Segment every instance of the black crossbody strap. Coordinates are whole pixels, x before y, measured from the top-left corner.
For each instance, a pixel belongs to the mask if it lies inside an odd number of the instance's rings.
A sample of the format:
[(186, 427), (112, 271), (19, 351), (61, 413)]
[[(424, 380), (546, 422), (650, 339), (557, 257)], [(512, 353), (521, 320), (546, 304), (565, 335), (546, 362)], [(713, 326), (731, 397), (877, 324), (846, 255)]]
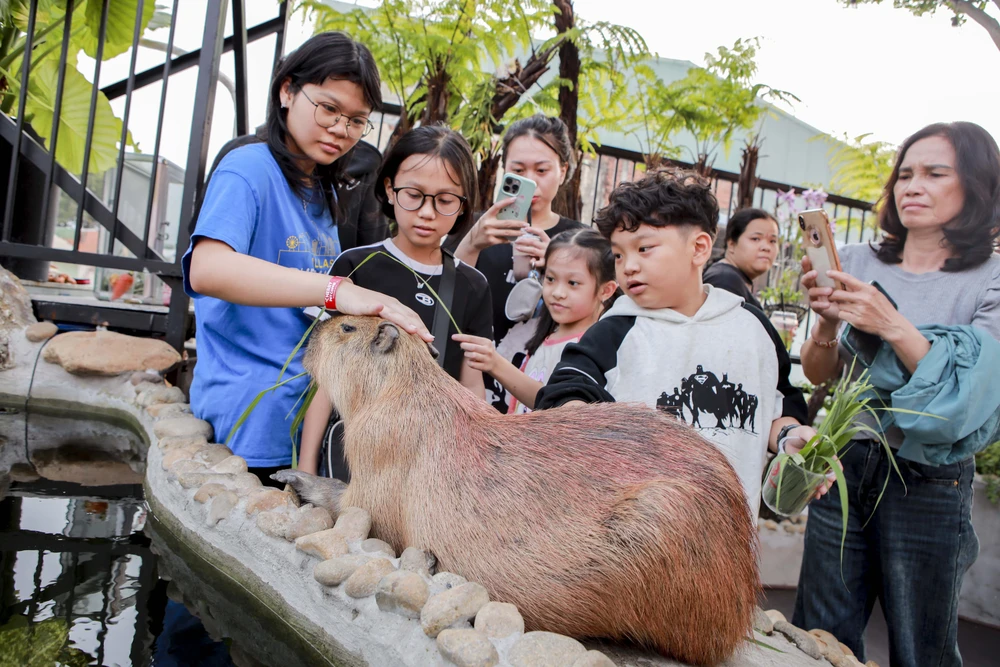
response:
[(448, 333), (450, 324), (450, 320), (447, 310), (450, 310), (455, 320), (459, 322), (459, 315), (453, 307), (456, 278), (456, 268), (454, 256), (447, 250), (442, 247), (442, 276), (438, 291), (439, 302), (434, 315), (431, 332), (434, 337), (434, 341), (439, 352), (438, 361), (439, 365), (444, 369), (449, 339)]

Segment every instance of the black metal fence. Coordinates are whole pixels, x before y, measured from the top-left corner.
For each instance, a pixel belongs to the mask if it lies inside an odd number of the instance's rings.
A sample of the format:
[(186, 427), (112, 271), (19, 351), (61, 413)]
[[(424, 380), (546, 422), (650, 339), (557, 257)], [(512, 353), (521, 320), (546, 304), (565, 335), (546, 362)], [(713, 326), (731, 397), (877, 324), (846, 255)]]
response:
[[(162, 281), (170, 291), (158, 303), (152, 296), (127, 308), (101, 298), (72, 300), (35, 295), (35, 304), (42, 318), (95, 324), (106, 321), (110, 326), (162, 336), (180, 350), (189, 327), (189, 301), (183, 291), (180, 259), (189, 242), (189, 224), (204, 183), (222, 55), (232, 51), (235, 74), (233, 88), (235, 122), (226, 118), (237, 135), (249, 132), (247, 44), (275, 35), (274, 64), (283, 55), (289, 3), (276, 3), (276, 16), (248, 27), (245, 0), (206, 0), (200, 49), (175, 54), (176, 20), (180, 0), (172, 0), (164, 62), (137, 72), (137, 56), (143, 37), (143, 7), (153, 0), (138, 0), (126, 77), (107, 84), (101, 80), (102, 59), (111, 0), (103, 0), (82, 164), (90, 165), (99, 92), (110, 102), (123, 101), (122, 125), (114, 168), (103, 174), (73, 173), (56, 160), (60, 130), (64, 80), (72, 62), (68, 39), (74, 25), (83, 19), (81, 11), (67, 11), (64, 17), (52, 116), (47, 142), (24, 119), (34, 57), (22, 59), (15, 117), (0, 113), (0, 169), (7, 169), (5, 189), (0, 182), (0, 208), (3, 212), (0, 257), (5, 265), (23, 278), (45, 283), (50, 261), (136, 273), (149, 282)], [(581, 166), (585, 221), (591, 219), (617, 184), (639, 177), (645, 171), (641, 154), (603, 146), (596, 157), (587, 157)], [(170, 78), (193, 67), (198, 69), (186, 162), (181, 169), (161, 159), (161, 143)], [(155, 138), (150, 156), (127, 150), (133, 93), (150, 86), (160, 86)], [(870, 236), (871, 203), (830, 195), (825, 204), (832, 218), (841, 222), (841, 240), (854, 242)], [(713, 184), (725, 222), (736, 206), (738, 174), (714, 170)], [(383, 149), (397, 122), (399, 109), (389, 104), (377, 118), (377, 129), (365, 139)], [(804, 187), (761, 180), (753, 199), (762, 208), (778, 210), (778, 192)], [(158, 180), (172, 168), (174, 181), (181, 187), (179, 212), (168, 212), (160, 200)], [(32, 53), (39, 35), (52, 28), (37, 25), (39, 0), (29, 0), (24, 53)], [(129, 169), (142, 172), (144, 190), (129, 225), (123, 217), (123, 197), (134, 195)], [(73, 221), (72, 244), (53, 245), (55, 211), (66, 212)], [(158, 231), (167, 225), (175, 232), (173, 254), (164, 252)], [(83, 246), (81, 235), (88, 225), (101, 231), (100, 243)], [(83, 0), (68, 3), (78, 10)]]
[[(71, 0), (64, 16), (51, 126), (47, 142), (26, 122), (25, 111), (37, 43), (44, 29), (39, 24), (39, 1), (29, 0), (24, 50), (19, 76), (16, 117), (0, 114), (0, 169), (7, 168), (6, 189), (0, 188), (3, 212), (0, 253), (6, 266), (25, 279), (46, 282), (49, 262), (115, 269), (156, 277), (171, 289), (165, 308), (143, 303), (131, 309), (79, 299), (36, 303), (43, 316), (82, 321), (107, 321), (110, 325), (162, 334), (172, 346), (181, 349), (186, 331), (188, 300), (182, 288), (181, 256), (188, 243), (188, 229), (204, 179), (222, 54), (233, 51), (235, 64), (235, 131), (243, 135), (250, 129), (247, 96), (247, 44), (275, 35), (275, 62), (283, 52), (289, 3), (275, 3), (276, 17), (257, 25), (247, 26), (245, 0), (206, 0), (201, 47), (175, 56), (175, 21), (171, 20), (164, 63), (137, 72), (137, 56), (144, 29), (144, 8), (152, 7), (153, 0), (137, 0), (128, 76), (108, 84), (101, 82), (102, 57), (108, 37), (108, 16), (114, 0), (103, 0), (81, 172), (76, 175), (56, 161), (67, 67), (72, 67), (68, 46), (74, 24), (84, 21), (82, 0)], [(164, 168), (160, 153), (168, 84), (173, 75), (196, 67), (198, 72), (178, 220), (163, 221), (154, 209), (158, 171)], [(132, 96), (139, 89), (156, 85), (162, 87), (141, 233), (136, 233), (123, 221), (121, 207)], [(112, 182), (103, 182), (104, 197), (92, 188), (97, 175), (89, 173), (99, 92), (110, 102), (124, 98), (122, 128)], [(52, 248), (54, 202), (65, 196), (75, 208), (75, 228), (70, 248)], [(169, 258), (150, 245), (152, 233), (166, 223), (177, 229), (174, 256)], [(85, 219), (105, 231), (102, 247), (80, 248)], [(176, 17), (180, 2), (173, 0), (170, 17)], [(224, 36), (231, 23), (232, 36)]]

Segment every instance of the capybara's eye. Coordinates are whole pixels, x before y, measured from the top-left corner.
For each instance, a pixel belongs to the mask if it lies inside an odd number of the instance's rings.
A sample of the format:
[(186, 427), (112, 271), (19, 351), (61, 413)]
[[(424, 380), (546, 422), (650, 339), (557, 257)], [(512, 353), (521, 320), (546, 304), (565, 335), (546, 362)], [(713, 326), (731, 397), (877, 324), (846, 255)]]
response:
[(356, 327), (352, 325), (344, 323), (343, 323), (339, 326), (341, 326), (341, 330), (345, 333), (350, 333), (356, 331)]

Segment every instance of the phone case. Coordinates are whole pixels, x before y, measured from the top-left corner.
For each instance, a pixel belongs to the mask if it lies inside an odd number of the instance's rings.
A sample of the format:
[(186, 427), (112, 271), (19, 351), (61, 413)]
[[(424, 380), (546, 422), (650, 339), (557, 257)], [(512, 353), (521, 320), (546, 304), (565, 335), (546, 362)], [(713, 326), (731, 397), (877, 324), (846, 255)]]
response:
[(825, 272), (829, 270), (841, 271), (841, 266), (827, 215), (823, 209), (812, 209), (799, 213), (799, 225), (803, 232), (803, 245), (813, 267), (817, 272), (816, 285), (820, 287), (830, 287), (843, 290), (845, 286), (840, 282), (829, 278)]
[(497, 219), (526, 221), (531, 204), (531, 200), (537, 187), (535, 181), (510, 173), (505, 173), (502, 178), (500, 194), (501, 199), (512, 197), (516, 198), (515, 202), (500, 209), (497, 215)]

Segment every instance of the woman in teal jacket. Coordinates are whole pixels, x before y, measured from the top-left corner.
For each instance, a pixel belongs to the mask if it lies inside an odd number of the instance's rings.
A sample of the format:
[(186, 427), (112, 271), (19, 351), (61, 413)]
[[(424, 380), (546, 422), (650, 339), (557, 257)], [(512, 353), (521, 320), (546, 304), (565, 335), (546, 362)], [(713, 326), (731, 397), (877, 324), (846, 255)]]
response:
[[(987, 444), (996, 427), (996, 404), (1000, 391), (996, 373), (1000, 335), (1000, 257), (994, 253), (1000, 228), (1000, 152), (993, 137), (971, 122), (929, 125), (903, 142), (884, 193), (878, 220), (884, 235), (877, 245), (858, 244), (840, 249), (843, 272), (828, 272), (847, 289), (820, 288), (807, 259), (803, 279), (818, 320), (801, 352), (803, 371), (816, 385), (840, 374), (848, 359), (837, 338), (845, 322), (884, 341), (872, 367), (873, 379), (893, 405), (947, 417), (947, 421), (897, 413), (882, 423), (886, 439), (894, 451), (902, 479), (896, 475), (885, 451), (876, 440), (858, 439), (842, 454), (849, 499), (847, 532), (841, 561), (842, 518), (839, 493), (831, 493), (811, 504), (793, 624), (830, 631), (864, 660), (864, 630), (876, 600), (881, 603), (889, 628), (891, 663), (903, 667), (959, 667), (962, 663), (957, 644), (958, 599), (963, 576), (978, 556), (978, 540), (971, 523), (974, 452)], [(898, 307), (870, 284), (876, 280)]]

